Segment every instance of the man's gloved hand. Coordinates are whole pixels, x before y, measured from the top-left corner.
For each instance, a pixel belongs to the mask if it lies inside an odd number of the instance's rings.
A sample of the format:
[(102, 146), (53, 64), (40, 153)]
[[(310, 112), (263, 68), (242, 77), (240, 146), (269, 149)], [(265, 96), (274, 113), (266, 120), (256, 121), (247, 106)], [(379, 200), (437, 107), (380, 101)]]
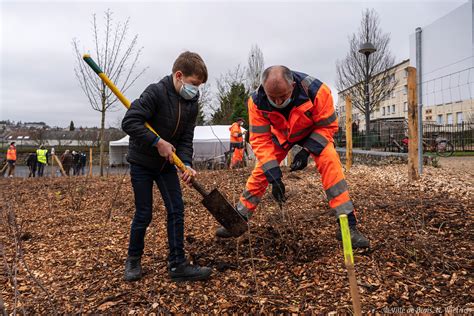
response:
[(299, 170), (303, 170), (307, 165), (308, 161), (308, 158), (310, 154), (303, 148), (296, 154), (293, 161), (290, 166), (290, 170), (291, 172)]
[(285, 187), (281, 179), (277, 179), (271, 183), (272, 185), (272, 194), (274, 198), (278, 203), (282, 203), (286, 201), (285, 194)]

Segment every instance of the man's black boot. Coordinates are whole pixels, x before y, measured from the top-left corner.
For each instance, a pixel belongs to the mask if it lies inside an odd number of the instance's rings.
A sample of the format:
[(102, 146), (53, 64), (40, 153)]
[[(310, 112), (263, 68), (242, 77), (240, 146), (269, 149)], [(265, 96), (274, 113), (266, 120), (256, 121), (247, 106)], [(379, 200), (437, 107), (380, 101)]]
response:
[(124, 277), (125, 281), (136, 281), (142, 278), (141, 257), (139, 256), (128, 256), (125, 263), (125, 270)]
[(170, 277), (173, 282), (192, 281), (196, 281), (205, 280), (209, 279), (209, 278), (212, 273), (212, 269), (208, 267), (201, 267), (197, 265), (190, 264), (189, 262), (184, 262), (178, 265), (169, 267), (168, 271)]
[[(370, 248), (370, 243), (368, 239), (357, 229), (356, 225), (349, 225), (349, 227), (351, 238), (352, 248), (356, 249), (357, 248)], [(342, 235), (341, 230), (339, 225), (338, 224), (338, 229), (336, 232), (336, 236), (337, 240), (342, 241)]]
[(239, 237), (240, 235), (238, 236), (234, 235), (228, 230), (225, 227), (221, 226), (216, 230), (215, 234), (217, 237), (224, 238)]

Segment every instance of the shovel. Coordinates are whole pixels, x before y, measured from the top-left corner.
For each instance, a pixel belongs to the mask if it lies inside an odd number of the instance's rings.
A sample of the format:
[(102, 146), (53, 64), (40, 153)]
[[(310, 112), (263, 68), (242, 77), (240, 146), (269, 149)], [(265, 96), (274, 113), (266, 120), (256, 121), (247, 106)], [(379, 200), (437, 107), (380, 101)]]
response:
[[(203, 198), (202, 203), (219, 223), (235, 236), (239, 236), (247, 230), (247, 222), (235, 209), (229, 202), (217, 189), (213, 189), (209, 194), (206, 189), (193, 178), (191, 182), (192, 186), (201, 194)], [(124, 105), (127, 109), (131, 106), (130, 102), (111, 81), (108, 77), (88, 54), (83, 55), (83, 59), (102, 80), (111, 90)], [(183, 172), (187, 172), (187, 168), (175, 153), (173, 153), (173, 163), (177, 168)], [(158, 136), (157, 132), (146, 122), (145, 126), (156, 135)]]

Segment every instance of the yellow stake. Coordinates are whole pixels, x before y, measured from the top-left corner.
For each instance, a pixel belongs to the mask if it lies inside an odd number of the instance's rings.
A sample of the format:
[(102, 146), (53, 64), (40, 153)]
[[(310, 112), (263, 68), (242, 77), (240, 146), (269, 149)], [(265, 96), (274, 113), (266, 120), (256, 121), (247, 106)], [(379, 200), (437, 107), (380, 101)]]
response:
[(348, 219), (347, 215), (344, 214), (339, 217), (341, 229), (343, 245), (344, 257), (346, 265), (347, 264), (354, 264), (353, 254), (351, 240), (350, 232), (348, 223)]
[(352, 300), (353, 305), (354, 313), (357, 316), (361, 315), (361, 307), (358, 287), (355, 274), (354, 261), (351, 240), (350, 232), (348, 222), (348, 218), (346, 214), (344, 214), (339, 216), (340, 225), (341, 229), (343, 244), (343, 248), (345, 263), (347, 269), (349, 280), (350, 289)]

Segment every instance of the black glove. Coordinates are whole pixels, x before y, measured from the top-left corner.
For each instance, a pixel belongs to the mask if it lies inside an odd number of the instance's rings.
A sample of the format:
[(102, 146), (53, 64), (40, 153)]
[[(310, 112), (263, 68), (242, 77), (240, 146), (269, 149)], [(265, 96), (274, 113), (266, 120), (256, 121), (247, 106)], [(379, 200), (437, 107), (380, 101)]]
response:
[(303, 170), (307, 165), (308, 161), (308, 158), (310, 154), (304, 149), (302, 149), (296, 154), (293, 161), (290, 166), (290, 170), (291, 172), (299, 170)]
[(285, 187), (281, 179), (277, 179), (271, 183), (272, 185), (272, 194), (274, 198), (278, 203), (282, 203), (286, 201), (285, 194)]

